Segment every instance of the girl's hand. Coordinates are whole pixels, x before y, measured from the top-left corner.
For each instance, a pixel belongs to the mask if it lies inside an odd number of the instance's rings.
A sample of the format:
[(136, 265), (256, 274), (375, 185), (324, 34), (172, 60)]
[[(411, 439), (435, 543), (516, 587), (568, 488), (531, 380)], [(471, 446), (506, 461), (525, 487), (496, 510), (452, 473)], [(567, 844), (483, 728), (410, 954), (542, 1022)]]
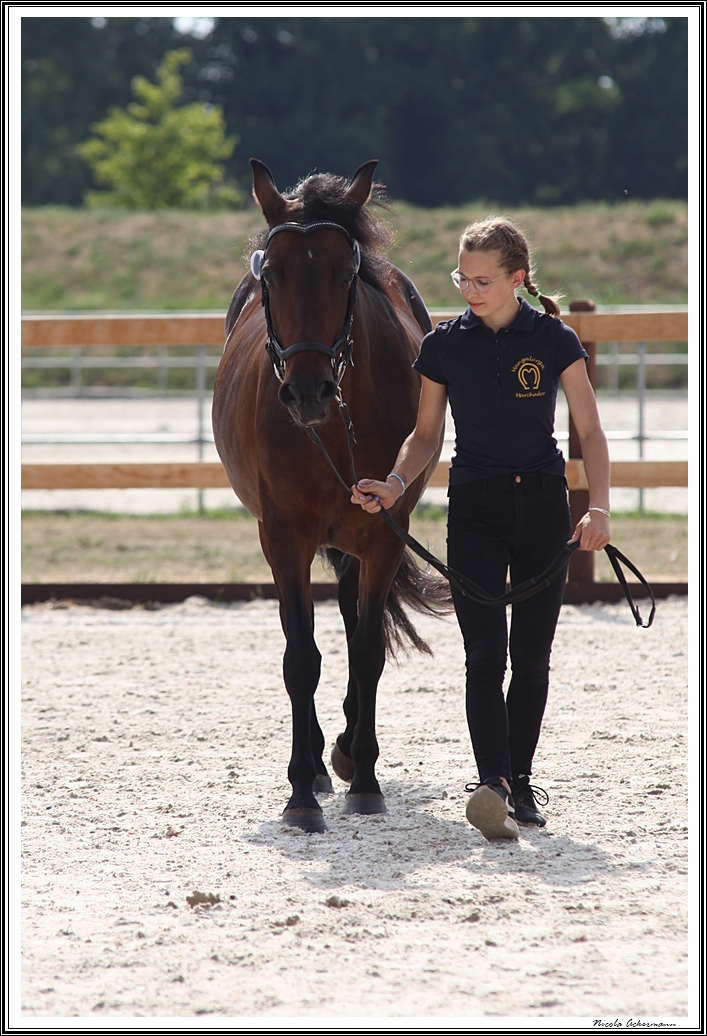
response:
[(579, 540), (579, 549), (587, 551), (595, 551), (602, 550), (611, 539), (609, 518), (599, 511), (591, 510), (586, 513), (578, 523), (571, 538), (569, 544)]
[(387, 510), (392, 507), (397, 500), (402, 494), (402, 488), (396, 479), (392, 479), (390, 483), (367, 479), (359, 479), (358, 483), (352, 487), (352, 493), (351, 502), (359, 505), (366, 511), (370, 513), (376, 513), (380, 511), (382, 506)]

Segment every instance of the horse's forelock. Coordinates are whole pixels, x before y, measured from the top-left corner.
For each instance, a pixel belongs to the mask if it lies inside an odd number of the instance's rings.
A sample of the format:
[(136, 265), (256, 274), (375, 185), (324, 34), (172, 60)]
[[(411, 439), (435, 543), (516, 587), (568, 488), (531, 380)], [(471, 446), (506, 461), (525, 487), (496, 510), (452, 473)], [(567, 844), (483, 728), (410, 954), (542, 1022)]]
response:
[(390, 241), (390, 231), (386, 223), (375, 215), (370, 207), (371, 203), (381, 206), (384, 202), (384, 186), (379, 183), (373, 184), (370, 206), (361, 207), (346, 200), (346, 193), (352, 184), (346, 178), (327, 173), (316, 173), (305, 178), (284, 196), (288, 201), (299, 201), (299, 211), (295, 216), (297, 222), (311, 222), (320, 220), (335, 222), (344, 227), (359, 243), (362, 249), (377, 253), (383, 251)]

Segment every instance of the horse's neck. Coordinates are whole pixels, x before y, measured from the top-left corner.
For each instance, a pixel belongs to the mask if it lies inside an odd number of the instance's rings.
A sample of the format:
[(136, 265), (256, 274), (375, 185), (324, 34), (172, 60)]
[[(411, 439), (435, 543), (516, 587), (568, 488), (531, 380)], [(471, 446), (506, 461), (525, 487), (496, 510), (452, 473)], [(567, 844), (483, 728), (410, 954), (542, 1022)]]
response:
[[(406, 293), (392, 277), (386, 285), (379, 287), (363, 281), (359, 285), (359, 296), (352, 330), (354, 363), (361, 363), (373, 373), (377, 368), (390, 371), (399, 363), (410, 364), (417, 354), (422, 335), (422, 331), (414, 315)], [(400, 272), (392, 267), (396, 274)]]

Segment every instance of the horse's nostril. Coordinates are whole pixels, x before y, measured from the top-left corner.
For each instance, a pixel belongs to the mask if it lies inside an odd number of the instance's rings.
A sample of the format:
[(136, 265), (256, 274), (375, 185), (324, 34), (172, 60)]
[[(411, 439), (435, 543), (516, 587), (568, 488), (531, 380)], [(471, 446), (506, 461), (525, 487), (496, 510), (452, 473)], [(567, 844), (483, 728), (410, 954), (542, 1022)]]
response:
[(302, 399), (301, 395), (294, 384), (290, 383), (283, 383), (280, 388), (278, 394), (281, 403), (288, 407), (300, 406), (302, 403)]
[(316, 397), (318, 402), (324, 404), (330, 403), (336, 394), (336, 384), (332, 381), (327, 379), (327, 380), (321, 382), (317, 387)]

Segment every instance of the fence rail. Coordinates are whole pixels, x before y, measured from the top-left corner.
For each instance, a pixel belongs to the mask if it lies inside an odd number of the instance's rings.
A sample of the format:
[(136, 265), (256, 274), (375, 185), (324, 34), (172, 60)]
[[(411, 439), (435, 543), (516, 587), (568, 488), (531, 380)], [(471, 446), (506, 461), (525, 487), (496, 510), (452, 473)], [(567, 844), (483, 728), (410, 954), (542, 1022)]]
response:
[[(173, 314), (29, 315), (22, 318), (21, 346), (51, 347), (92, 346), (180, 346), (209, 345), (224, 346), (224, 319), (221, 314)], [(562, 320), (576, 331), (582, 341), (686, 341), (688, 336), (688, 312), (599, 313), (595, 312), (570, 312), (562, 314)], [(459, 310), (436, 310), (431, 315), (433, 324), (459, 316)]]
[[(22, 464), (22, 490), (157, 488), (175, 489), (188, 488), (206, 489), (230, 487), (227, 474), (219, 462), (171, 463), (74, 464)], [(611, 463), (611, 485), (615, 487), (652, 488), (658, 487), (688, 486), (688, 461), (639, 461), (616, 461)], [(583, 461), (569, 458), (566, 462), (566, 476), (570, 490), (587, 489), (587, 483)], [(438, 464), (429, 484), (433, 487), (447, 486), (449, 462), (443, 461)]]

